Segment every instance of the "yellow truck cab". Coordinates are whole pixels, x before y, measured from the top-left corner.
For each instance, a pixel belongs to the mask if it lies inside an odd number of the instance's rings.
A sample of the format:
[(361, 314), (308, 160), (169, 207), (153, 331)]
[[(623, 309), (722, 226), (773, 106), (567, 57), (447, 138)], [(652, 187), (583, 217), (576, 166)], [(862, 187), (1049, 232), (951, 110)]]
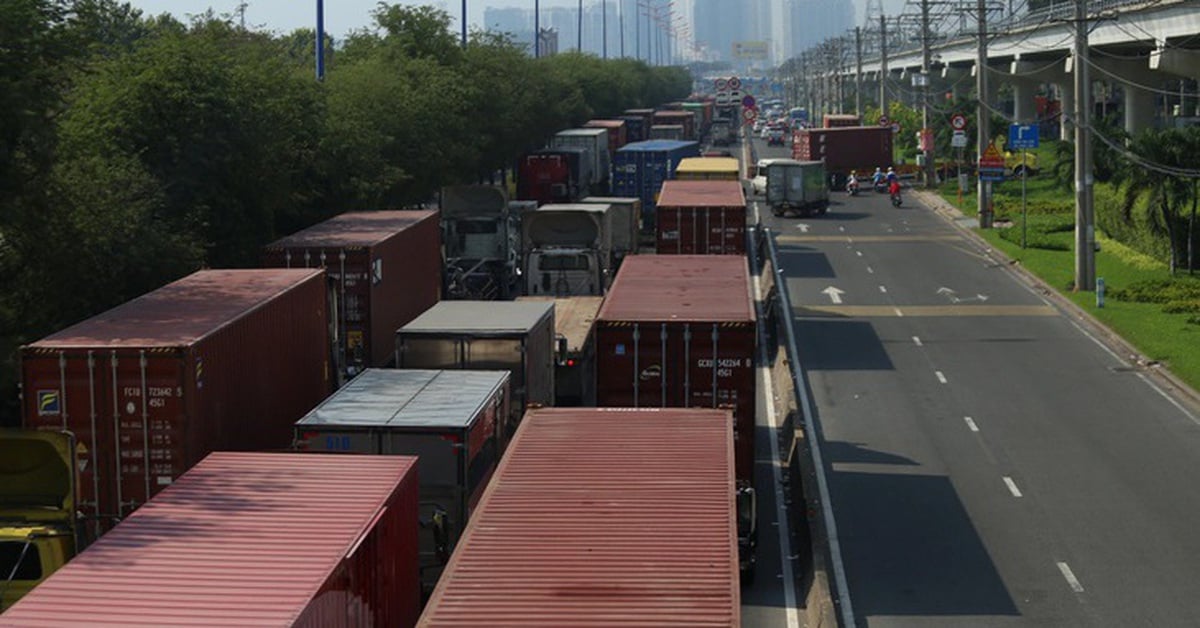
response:
[(73, 465), (74, 439), (67, 433), (24, 430), (0, 430), (0, 612), (8, 608), (68, 561), (76, 553), (76, 538), (74, 530), (75, 502), (75, 470)]

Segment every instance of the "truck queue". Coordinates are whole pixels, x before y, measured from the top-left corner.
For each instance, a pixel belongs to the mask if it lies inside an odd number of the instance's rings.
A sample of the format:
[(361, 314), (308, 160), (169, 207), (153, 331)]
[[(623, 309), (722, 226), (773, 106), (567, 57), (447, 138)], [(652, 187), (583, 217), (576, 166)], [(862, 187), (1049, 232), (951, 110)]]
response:
[[(757, 527), (753, 479), (758, 325), (747, 258), (747, 206), (735, 160), (698, 157), (712, 127), (737, 129), (735, 111), (719, 111), (709, 97), (638, 111), (558, 133), (548, 147), (520, 158), (515, 199), (501, 186), (453, 186), (442, 191), (440, 211), (350, 212), (266, 246), (262, 269), (204, 270), (22, 348), (24, 427), (0, 438), (0, 452), (21, 453), (0, 464), (5, 501), (0, 502), (0, 626), (60, 625), (85, 617), (90, 625), (166, 622), (175, 613), (257, 625), (446, 625), (476, 618), (492, 626), (602, 618), (610, 626), (663, 613), (687, 625), (738, 625), (738, 581), (753, 577)], [(680, 556), (705, 557), (706, 591), (685, 584), (700, 567)], [(483, 582), (492, 582), (489, 595), (466, 594)]]

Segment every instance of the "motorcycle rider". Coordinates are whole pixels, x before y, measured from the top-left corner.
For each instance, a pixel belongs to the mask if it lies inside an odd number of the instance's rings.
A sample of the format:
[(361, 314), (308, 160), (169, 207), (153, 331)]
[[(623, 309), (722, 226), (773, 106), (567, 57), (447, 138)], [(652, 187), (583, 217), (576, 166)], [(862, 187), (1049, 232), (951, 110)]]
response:
[(901, 187), (897, 178), (891, 178), (888, 187), (889, 195), (895, 205), (899, 206)]
[(854, 195), (858, 192), (859, 183), (856, 176), (856, 171), (852, 170), (847, 181), (846, 186), (846, 190), (850, 195)]
[(873, 185), (878, 186), (884, 178), (884, 175), (880, 167), (876, 167), (876, 168), (872, 176)]

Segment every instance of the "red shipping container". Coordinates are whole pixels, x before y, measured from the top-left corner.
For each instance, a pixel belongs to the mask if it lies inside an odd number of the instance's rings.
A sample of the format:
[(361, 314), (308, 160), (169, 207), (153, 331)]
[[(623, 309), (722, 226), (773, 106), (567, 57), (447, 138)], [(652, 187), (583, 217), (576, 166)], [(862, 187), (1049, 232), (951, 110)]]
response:
[(621, 147), (627, 143), (627, 130), (625, 121), (621, 120), (599, 119), (593, 119), (584, 124), (584, 127), (599, 128), (605, 128), (609, 134), (609, 149), (610, 153), (614, 153)]
[(418, 496), (415, 457), (347, 455), (224, 453), (212, 454), (0, 616), (0, 626), (116, 626), (145, 625), (346, 627), (413, 626), (420, 610), (417, 565)]
[(96, 537), (214, 450), (283, 449), (291, 443), (292, 425), (330, 392), (328, 310), (323, 270), (203, 270), (22, 348), (23, 415), (26, 428), (69, 431), (75, 435), (78, 476), (77, 506), (86, 524), (84, 530)]
[(853, 114), (825, 114), (823, 117), (823, 127), (828, 128), (857, 127), (862, 126), (860, 116)]
[(697, 127), (698, 121), (695, 112), (684, 110), (669, 110), (667, 111), (655, 111), (653, 118), (653, 125), (682, 125), (684, 128), (684, 139), (689, 140), (697, 140)]
[(747, 262), (745, 256), (643, 256), (627, 256), (602, 305), (596, 321), (597, 405), (604, 407), (685, 407), (730, 408), (734, 410), (738, 479), (753, 482), (756, 393), (756, 320)]
[(438, 302), (441, 288), (441, 232), (437, 211), (408, 211), (347, 212), (268, 245), (264, 255), (264, 266), (282, 268), (325, 268), (331, 288), (337, 320), (334, 328), (340, 371), (352, 376), (365, 368), (388, 366), (394, 357), (393, 339), (395, 331)]
[(663, 183), (657, 207), (657, 223), (656, 252), (660, 254), (745, 254), (747, 210), (745, 197), (740, 181), (714, 180), (670, 180)]
[(538, 626), (740, 626), (740, 601), (730, 422), (727, 410), (540, 409), (528, 412), (418, 623), (422, 627), (459, 626), (517, 627)]

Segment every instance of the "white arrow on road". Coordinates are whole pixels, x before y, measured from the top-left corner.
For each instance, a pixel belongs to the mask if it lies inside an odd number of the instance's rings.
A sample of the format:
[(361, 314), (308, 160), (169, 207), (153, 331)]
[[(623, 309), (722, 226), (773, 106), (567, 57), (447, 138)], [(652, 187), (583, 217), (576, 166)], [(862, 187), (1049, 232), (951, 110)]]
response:
[(802, 233), (806, 233), (810, 230), (810, 225), (803, 223), (797, 223), (796, 226)]
[(841, 296), (846, 293), (845, 292), (835, 287), (831, 286), (821, 292), (829, 296), (833, 304), (841, 304), (842, 302)]
[(937, 293), (947, 296), (950, 301), (955, 304), (959, 303), (975, 301), (983, 302), (987, 301), (989, 297), (986, 295), (977, 293), (974, 297), (959, 298), (955, 290), (945, 287), (940, 287), (937, 291)]

